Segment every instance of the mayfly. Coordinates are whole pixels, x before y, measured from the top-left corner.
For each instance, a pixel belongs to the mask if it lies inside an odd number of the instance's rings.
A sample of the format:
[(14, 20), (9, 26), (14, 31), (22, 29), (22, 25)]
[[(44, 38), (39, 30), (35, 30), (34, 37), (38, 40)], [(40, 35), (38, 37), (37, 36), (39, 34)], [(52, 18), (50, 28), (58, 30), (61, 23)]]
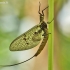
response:
[(39, 11), (38, 12), (40, 16), (40, 23), (37, 25), (33, 27), (29, 30), (18, 37), (11, 43), (9, 48), (11, 52), (12, 51), (18, 51), (27, 50), (32, 48), (38, 45), (42, 39), (42, 41), (39, 47), (39, 48), (35, 54), (35, 55), (28, 59), (28, 60), (18, 63), (10, 65), (0, 65), (0, 67), (5, 67), (18, 65), (23, 63), (26, 62), (34, 57), (38, 56), (43, 49), (47, 42), (48, 38), (48, 37), (50, 33), (48, 33), (48, 31), (47, 24), (48, 24), (52, 22), (53, 20), (51, 22), (47, 22), (47, 23), (44, 21), (44, 10), (48, 8), (50, 6), (48, 6), (41, 11), (43, 12), (40, 12), (40, 7), (41, 5), (39, 1)]

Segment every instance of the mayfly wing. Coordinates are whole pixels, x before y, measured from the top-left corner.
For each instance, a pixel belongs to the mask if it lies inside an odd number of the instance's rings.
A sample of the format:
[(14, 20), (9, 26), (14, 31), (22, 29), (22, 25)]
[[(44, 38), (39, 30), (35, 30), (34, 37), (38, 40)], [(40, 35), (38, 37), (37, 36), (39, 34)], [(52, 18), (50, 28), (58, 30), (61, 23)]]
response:
[(37, 25), (35, 26), (29, 30), (18, 37), (11, 43), (9, 49), (12, 51), (18, 51), (30, 49), (38, 45), (42, 37), (42, 33), (43, 33), (39, 25)]

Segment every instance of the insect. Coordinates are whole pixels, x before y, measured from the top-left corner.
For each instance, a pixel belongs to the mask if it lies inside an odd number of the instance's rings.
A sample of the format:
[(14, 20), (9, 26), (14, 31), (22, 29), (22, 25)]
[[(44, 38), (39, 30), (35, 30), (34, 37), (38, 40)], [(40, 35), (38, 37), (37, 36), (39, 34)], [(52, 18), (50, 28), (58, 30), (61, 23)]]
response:
[(12, 51), (18, 51), (27, 50), (32, 48), (38, 45), (41, 40), (42, 40), (41, 45), (40, 45), (38, 50), (37, 51), (34, 56), (33, 56), (27, 60), (16, 64), (8, 65), (0, 65), (1, 67), (5, 67), (18, 65), (27, 61), (33, 58), (34, 57), (38, 56), (43, 49), (47, 42), (48, 38), (48, 37), (50, 33), (48, 33), (48, 31), (47, 24), (50, 24), (53, 20), (51, 22), (47, 22), (47, 23), (44, 21), (44, 10), (48, 8), (49, 6), (43, 9), (41, 13), (40, 11), (40, 7), (41, 5), (39, 1), (39, 11), (38, 12), (40, 16), (40, 23), (37, 25), (33, 27), (29, 30), (18, 37), (11, 43), (9, 48), (11, 52)]

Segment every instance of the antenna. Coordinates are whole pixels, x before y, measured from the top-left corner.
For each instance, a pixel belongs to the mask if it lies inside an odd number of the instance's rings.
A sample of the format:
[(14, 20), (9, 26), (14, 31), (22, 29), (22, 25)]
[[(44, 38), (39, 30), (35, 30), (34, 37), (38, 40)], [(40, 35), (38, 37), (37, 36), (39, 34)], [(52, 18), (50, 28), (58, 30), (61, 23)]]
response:
[(43, 16), (44, 16), (44, 10), (48, 8), (50, 6), (48, 6), (42, 10), (42, 14), (40, 11), (40, 9), (41, 3), (39, 1), (39, 9), (38, 13)]

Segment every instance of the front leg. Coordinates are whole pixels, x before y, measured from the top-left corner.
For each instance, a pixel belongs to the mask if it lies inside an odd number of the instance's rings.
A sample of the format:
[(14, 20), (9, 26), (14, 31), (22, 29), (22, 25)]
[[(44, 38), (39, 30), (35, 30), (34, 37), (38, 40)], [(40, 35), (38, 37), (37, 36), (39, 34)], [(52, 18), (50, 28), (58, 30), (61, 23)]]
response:
[(52, 33), (45, 34), (45, 33), (41, 36), (45, 36), (50, 34)]
[(49, 24), (54, 20), (54, 18), (49, 22), (46, 23)]

